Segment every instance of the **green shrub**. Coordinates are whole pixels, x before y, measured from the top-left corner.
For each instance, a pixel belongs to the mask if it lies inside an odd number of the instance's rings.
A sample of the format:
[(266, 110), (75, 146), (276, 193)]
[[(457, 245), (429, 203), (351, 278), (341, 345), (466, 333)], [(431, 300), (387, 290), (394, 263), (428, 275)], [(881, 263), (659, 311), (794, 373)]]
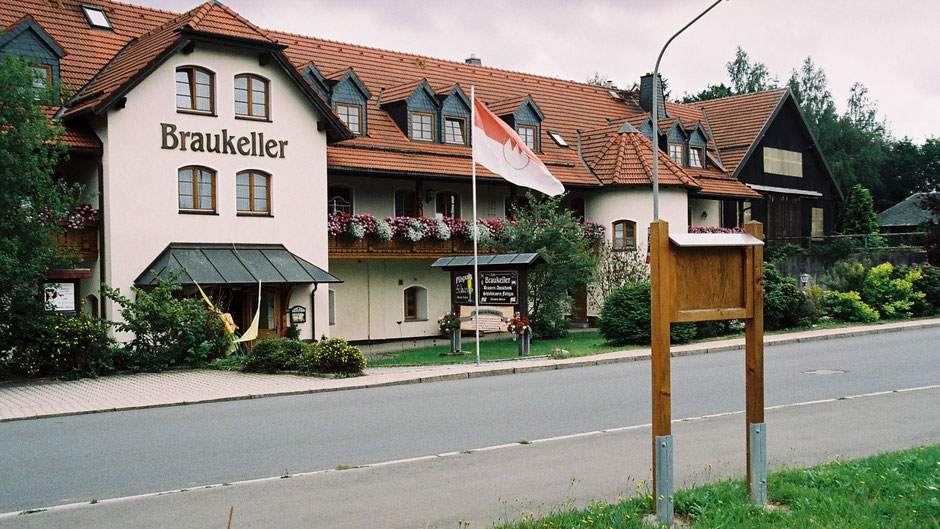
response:
[(767, 247), (764, 252), (764, 258), (765, 262), (775, 263), (788, 258), (793, 255), (804, 255), (808, 252), (798, 245), (790, 243), (785, 243)]
[(313, 345), (300, 361), (300, 371), (307, 373), (329, 373), (358, 374), (362, 372), (366, 365), (365, 360), (359, 348), (351, 345), (343, 339), (333, 338), (320, 341)]
[(28, 346), (15, 347), (5, 360), (8, 376), (21, 376), (32, 377), (70, 374), (74, 378), (78, 378), (84, 373), (93, 376), (114, 370), (108, 361), (112, 341), (107, 332), (107, 324), (83, 314), (76, 315), (44, 315), (37, 318), (33, 340)]
[(883, 319), (894, 319), (909, 318), (912, 314), (912, 308), (916, 301), (925, 297), (924, 293), (914, 290), (913, 283), (921, 274), (916, 271), (908, 271), (903, 277), (893, 278), (894, 268), (891, 263), (884, 263), (870, 269), (859, 292), (863, 301), (879, 312)]
[(764, 311), (764, 325), (766, 329), (771, 330), (809, 326), (814, 316), (811, 312), (805, 296), (799, 288), (794, 279), (782, 276), (772, 264), (764, 263), (764, 299), (763, 303)]
[(940, 313), (940, 268), (927, 264), (922, 265), (916, 265), (908, 268), (901, 273), (907, 273), (911, 271), (915, 271), (913, 282), (913, 286), (916, 291), (924, 293), (924, 297), (916, 301), (913, 307), (913, 314), (916, 316), (927, 316)]
[(810, 250), (810, 253), (821, 257), (826, 267), (831, 266), (851, 254), (857, 252), (862, 245), (861, 241), (855, 238), (847, 237), (840, 237), (835, 239), (830, 243), (818, 244), (814, 244)]
[(878, 320), (880, 316), (878, 312), (862, 301), (859, 293), (854, 291), (847, 292), (827, 291), (823, 297), (821, 302), (822, 308), (828, 315), (838, 320), (854, 322), (873, 322)]
[(823, 276), (822, 281), (829, 289), (841, 292), (848, 292), (853, 291), (860, 292), (863, 284), (869, 272), (868, 267), (860, 262), (854, 261), (840, 261), (831, 267), (828, 273)]
[[(649, 344), (651, 340), (650, 308), (651, 300), (650, 282), (637, 282), (623, 285), (614, 291), (606, 300), (602, 309), (599, 321), (599, 329), (606, 342), (613, 345), (636, 344)], [(697, 326), (693, 323), (676, 323), (671, 325), (670, 332), (671, 342), (678, 344), (690, 342), (695, 336)]]
[(264, 338), (255, 343), (246, 356), (244, 367), (245, 371), (253, 372), (272, 373), (298, 369), (304, 356), (308, 354), (310, 346), (300, 341), (284, 338)]
[(714, 321), (706, 321), (696, 322), (696, 338), (704, 339), (728, 335), (732, 332), (731, 328), (732, 324), (735, 320), (718, 320)]
[(157, 278), (157, 285), (150, 291), (131, 286), (135, 296), (134, 302), (122, 295), (119, 290), (103, 285), (104, 295), (118, 304), (124, 321), (114, 324), (118, 330), (134, 334), (125, 347), (128, 353), (128, 368), (135, 370), (160, 371), (172, 366), (183, 365), (196, 366), (225, 355), (231, 342), (231, 337), (218, 315), (210, 311), (201, 299), (176, 299), (173, 294), (183, 287), (174, 283), (183, 272), (179, 271), (171, 274), (168, 280)]

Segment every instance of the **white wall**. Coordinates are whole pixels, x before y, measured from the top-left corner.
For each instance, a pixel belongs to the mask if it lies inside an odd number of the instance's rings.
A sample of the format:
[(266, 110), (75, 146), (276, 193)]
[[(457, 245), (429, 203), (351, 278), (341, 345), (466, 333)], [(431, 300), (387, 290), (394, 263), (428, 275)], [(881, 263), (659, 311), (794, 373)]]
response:
[[(719, 227), (721, 222), (721, 201), (717, 200), (695, 199), (689, 199), (689, 205), (691, 212), (691, 216), (692, 226), (699, 227)], [(704, 212), (705, 218), (702, 217)]]
[[(330, 336), (353, 340), (374, 340), (432, 336), (441, 335), (436, 321), (450, 310), (449, 272), (430, 268), (435, 259), (332, 259), (330, 263), (332, 273), (343, 279), (344, 283), (329, 286), (335, 291), (336, 323), (330, 326)], [(427, 289), (427, 320), (404, 321), (404, 290), (416, 285)]]
[[(275, 62), (259, 67), (258, 54), (197, 44), (193, 54), (176, 54), (129, 92), (125, 109), (109, 111), (106, 122), (95, 128), (104, 145), (104, 185), (103, 208), (108, 216), (105, 229), (107, 249), (105, 282), (127, 293), (134, 280), (170, 242), (233, 243), (281, 243), (291, 252), (327, 270), (326, 185), (326, 133), (316, 131), (320, 116)], [(284, 159), (162, 149), (161, 123), (175, 124), (178, 130), (218, 134), (225, 128), (231, 136), (246, 136), (253, 132), (263, 132), (266, 139), (287, 140)], [(175, 68), (188, 65), (200, 66), (215, 72), (216, 117), (178, 113), (175, 99)], [(217, 171), (217, 214), (207, 215), (179, 214), (177, 169), (189, 165), (203, 165)], [(271, 217), (236, 217), (235, 174), (243, 169), (256, 169), (271, 173)], [(270, 80), (270, 122), (234, 119), (234, 75), (253, 72)], [(316, 329), (327, 329), (327, 290), (324, 285), (317, 291)], [(296, 288), (289, 305), (300, 304), (310, 309), (310, 285)], [(310, 336), (310, 321), (301, 327), (302, 337)]]
[[(619, 220), (630, 220), (636, 222), (637, 248), (645, 251), (649, 226), (653, 219), (652, 188), (618, 187), (610, 187), (602, 190), (586, 199), (586, 219), (605, 225), (605, 235), (609, 244), (612, 236), (612, 223)], [(685, 232), (687, 228), (688, 193), (684, 188), (660, 188), (659, 197), (659, 217), (668, 222), (670, 232)]]

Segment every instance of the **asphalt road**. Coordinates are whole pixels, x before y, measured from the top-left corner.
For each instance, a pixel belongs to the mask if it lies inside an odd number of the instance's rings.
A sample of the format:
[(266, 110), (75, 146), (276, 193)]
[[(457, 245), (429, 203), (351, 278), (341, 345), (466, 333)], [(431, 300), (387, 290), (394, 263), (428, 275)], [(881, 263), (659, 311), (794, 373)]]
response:
[[(0, 424), (0, 512), (228, 482), (419, 456), (649, 423), (649, 363), (639, 362), (574, 369), (404, 386), (14, 422)], [(766, 348), (766, 404), (770, 406), (940, 384), (940, 328)], [(673, 415), (674, 419), (741, 410), (744, 406), (743, 351), (673, 359)], [(808, 374), (815, 370), (833, 374)]]

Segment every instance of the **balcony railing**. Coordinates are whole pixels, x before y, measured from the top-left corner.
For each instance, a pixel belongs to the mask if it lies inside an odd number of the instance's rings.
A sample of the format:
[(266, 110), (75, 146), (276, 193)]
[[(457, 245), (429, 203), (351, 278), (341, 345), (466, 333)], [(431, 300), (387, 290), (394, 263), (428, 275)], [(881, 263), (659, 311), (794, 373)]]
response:
[[(462, 238), (455, 238), (445, 241), (428, 239), (412, 243), (397, 238), (387, 241), (381, 241), (372, 235), (368, 235), (357, 241), (344, 237), (332, 237), (329, 241), (329, 258), (435, 258), (447, 256), (472, 254), (473, 250), (473, 243)], [(493, 250), (482, 244), (479, 248), (479, 254), (492, 253)]]
[[(434, 219), (422, 217), (390, 217), (381, 219), (369, 214), (358, 214), (339, 213), (328, 216), (329, 240), (329, 257), (334, 258), (433, 258), (457, 255), (466, 255), (473, 252), (472, 235), (475, 224), (471, 221), (446, 217)], [(477, 225), (480, 235), (479, 253), (493, 253), (488, 243), (499, 239), (518, 223), (505, 219), (489, 219), (479, 218)], [(588, 222), (578, 226), (580, 236), (595, 241), (603, 238), (603, 226)]]
[(99, 221), (95, 220), (86, 220), (81, 228), (77, 229), (67, 229), (63, 232), (54, 234), (59, 244), (66, 252), (75, 254), (83, 258), (92, 259), (97, 259), (98, 255), (98, 241)]

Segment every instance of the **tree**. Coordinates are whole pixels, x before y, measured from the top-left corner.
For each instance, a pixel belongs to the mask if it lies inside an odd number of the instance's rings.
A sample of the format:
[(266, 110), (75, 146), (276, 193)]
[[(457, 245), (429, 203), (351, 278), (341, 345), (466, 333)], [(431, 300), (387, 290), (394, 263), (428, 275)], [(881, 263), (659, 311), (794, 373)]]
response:
[(837, 119), (837, 114), (832, 96), (828, 89), (828, 82), (824, 71), (813, 62), (812, 58), (808, 56), (799, 70), (793, 69), (788, 85), (796, 99), (800, 102), (802, 111), (817, 135), (822, 121), (827, 120), (833, 122)]
[(595, 71), (592, 77), (585, 82), (590, 85), (606, 87), (611, 83), (611, 80), (605, 75), (600, 74), (599, 72)]
[(921, 208), (931, 213), (931, 218), (926, 224), (927, 235), (925, 243), (927, 251), (928, 262), (935, 264), (940, 263), (940, 192), (926, 193), (919, 204)]
[(493, 246), (499, 251), (507, 253), (538, 253), (548, 262), (532, 268), (528, 273), (528, 293), (533, 331), (536, 337), (547, 338), (564, 337), (567, 333), (568, 321), (564, 316), (570, 312), (572, 299), (571, 295), (579, 286), (588, 282), (595, 265), (588, 241), (582, 237), (580, 225), (569, 210), (559, 207), (562, 196), (539, 199), (527, 192), (528, 207), (513, 209), (516, 225), (511, 227)]
[(731, 88), (735, 94), (754, 93), (774, 88), (778, 82), (776, 78), (772, 78), (765, 64), (758, 62), (751, 63), (750, 59), (744, 50), (739, 45), (736, 49), (735, 58), (726, 64), (727, 69), (731, 83)]
[(0, 286), (0, 351), (9, 351), (19, 346), (27, 346), (40, 323), (36, 317), (44, 308), (39, 295), (41, 284), (49, 269), (68, 265), (53, 236), (59, 228), (49, 221), (49, 215), (67, 211), (76, 203), (81, 189), (77, 186), (70, 186), (54, 176), (55, 166), (65, 158), (66, 146), (58, 139), (63, 129), (52, 124), (42, 105), (52, 103), (53, 87), (37, 90), (35, 83), (39, 76), (26, 60), (8, 53), (0, 62), (0, 203)]
[(865, 188), (856, 183), (846, 203), (842, 217), (841, 228), (840, 232), (844, 234), (866, 235), (870, 234), (877, 233), (878, 229), (877, 216), (874, 211), (873, 206), (873, 201), (870, 192)]
[(684, 104), (732, 96), (734, 93), (731, 89), (723, 83), (716, 85), (710, 84), (703, 90), (695, 94), (689, 94), (687, 92), (680, 102)]

